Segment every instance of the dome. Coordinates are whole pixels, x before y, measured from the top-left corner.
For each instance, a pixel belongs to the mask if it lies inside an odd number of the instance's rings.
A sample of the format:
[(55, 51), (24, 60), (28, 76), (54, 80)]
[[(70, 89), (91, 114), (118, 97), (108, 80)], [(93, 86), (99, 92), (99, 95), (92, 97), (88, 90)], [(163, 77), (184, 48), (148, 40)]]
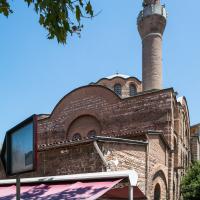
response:
[(116, 77), (120, 77), (125, 79), (130, 78), (130, 76), (122, 74), (117, 73), (112, 75), (104, 78), (108, 79), (112, 79)]

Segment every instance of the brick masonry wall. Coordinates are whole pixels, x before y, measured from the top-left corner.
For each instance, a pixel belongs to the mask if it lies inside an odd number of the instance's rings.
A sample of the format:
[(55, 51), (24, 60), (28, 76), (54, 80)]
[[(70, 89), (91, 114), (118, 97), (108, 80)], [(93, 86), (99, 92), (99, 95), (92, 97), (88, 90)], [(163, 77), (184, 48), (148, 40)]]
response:
[(168, 90), (140, 95), (122, 100), (111, 91), (100, 86), (88, 86), (76, 90), (65, 97), (63, 99), (56, 107), (49, 118), (39, 121), (39, 125), (38, 129), (39, 135), (39, 144), (49, 143), (62, 140), (67, 138), (67, 131), (71, 123), (80, 116), (89, 115), (93, 116), (99, 121), (101, 128), (101, 135), (110, 136), (122, 136), (125, 134), (130, 134), (136, 131), (159, 130), (163, 130), (167, 138), (171, 131), (169, 127), (171, 122), (171, 96), (172, 90)]
[(103, 153), (106, 160), (110, 167), (105, 167), (99, 155), (94, 147), (93, 142), (89, 142), (85, 144), (79, 144), (71, 146), (55, 147), (50, 147), (47, 149), (39, 150), (38, 153), (37, 171), (23, 174), (21, 177), (35, 177), (50, 176), (63, 175), (84, 173), (88, 173), (106, 171), (110, 171), (129, 170), (133, 169), (137, 172), (139, 176), (138, 185), (145, 194), (146, 162), (146, 145), (126, 144), (121, 143), (105, 142), (97, 142), (100, 148)]
[(52, 175), (56, 175), (86, 173), (92, 172), (101, 171), (103, 170), (103, 166), (98, 154), (97, 153), (93, 146), (93, 144), (87, 144), (89, 145), (85, 145), (69, 147), (64, 148), (52, 149), (48, 151), (44, 151), (39, 153), (39, 158), (40, 156), (39, 162), (43, 165), (38, 165), (40, 166), (39, 171), (39, 173), (44, 175), (47, 176)]
[(120, 77), (116, 77), (112, 79), (102, 79), (96, 83), (99, 85), (105, 86), (105, 87), (109, 88), (109, 89), (114, 91), (114, 85), (116, 84), (120, 84), (122, 87), (122, 93), (121, 97), (124, 98), (130, 97), (130, 85), (133, 84), (136, 88), (136, 92), (138, 93), (142, 92), (142, 83), (137, 79), (133, 77), (132, 77), (125, 79)]
[(149, 139), (149, 155), (150, 169), (151, 172), (153, 168), (154, 168), (157, 163), (164, 166), (168, 166), (168, 162), (166, 154), (168, 153), (166, 145), (163, 143), (159, 135), (148, 135)]
[(191, 145), (192, 157), (192, 161), (195, 161), (200, 159), (200, 155), (198, 154), (200, 154), (200, 150), (199, 145), (200, 147), (199, 138), (197, 137), (192, 137), (191, 140)]
[(131, 133), (136, 131), (153, 129), (154, 130), (163, 130), (167, 135), (168, 131), (168, 127), (170, 120), (167, 113), (171, 113), (171, 96), (172, 90), (163, 90), (159, 92), (149, 93), (125, 99), (121, 99), (108, 89), (100, 86), (88, 86), (77, 89), (64, 97), (57, 105), (51, 114), (49, 118), (38, 121), (38, 144), (45, 144), (62, 140), (67, 138), (67, 131), (71, 123), (80, 116), (87, 115), (95, 116), (100, 123), (102, 129), (101, 134), (107, 136), (118, 136)]
[(161, 188), (161, 195), (163, 200), (167, 198), (168, 178), (168, 164), (169, 150), (163, 142), (159, 135), (148, 135), (149, 139), (149, 143), (148, 162), (148, 167), (149, 165), (148, 172), (148, 195), (149, 199), (153, 199), (154, 195), (154, 189), (157, 183), (158, 184), (159, 184)]
[(191, 145), (192, 157), (192, 161), (200, 160), (200, 125), (198, 124), (191, 127)]
[[(110, 90), (102, 86), (90, 85), (90, 86), (79, 88), (64, 97), (57, 105), (49, 117), (38, 121), (38, 144), (47, 144), (62, 141), (68, 139), (68, 131), (70, 126), (77, 118), (85, 116), (91, 116), (97, 120), (100, 132), (100, 135), (105, 136), (126, 137), (126, 135), (131, 135), (131, 138), (134, 139), (134, 134), (138, 131), (158, 130), (163, 132), (171, 147), (173, 148), (173, 140), (172, 140), (174, 131), (173, 127), (174, 119), (172, 103), (176, 101), (173, 97), (173, 90), (169, 89), (141, 94), (134, 97), (123, 99), (121, 99)], [(93, 146), (86, 147), (85, 145), (82, 146), (71, 146), (59, 148), (53, 148), (46, 151), (38, 151), (38, 165), (39, 167), (37, 173), (32, 173), (26, 174), (23, 176), (35, 176), (52, 175), (78, 173), (82, 173), (105, 170), (98, 155), (94, 152)], [(143, 151), (128, 147), (120, 149), (120, 144), (118, 148), (114, 146), (112, 148), (117, 150), (112, 154), (120, 160), (124, 157), (124, 160), (121, 160), (119, 165), (119, 169), (128, 169), (134, 167), (138, 168), (141, 164), (148, 164), (144, 160), (145, 156)], [(151, 163), (163, 165), (163, 146), (159, 151), (155, 152), (159, 145), (157, 139), (153, 139), (155, 148), (152, 148)], [(170, 160), (166, 164), (169, 168), (169, 176), (168, 181), (173, 182), (173, 163), (174, 161), (171, 155), (166, 154), (166, 160)], [(144, 172), (140, 172), (142, 178), (139, 178), (141, 188), (144, 190)], [(171, 184), (169, 192), (172, 193), (172, 184)], [(62, 150), (67, 153), (61, 154)], [(178, 133), (180, 128), (176, 128)], [(90, 158), (89, 161), (84, 158)], [(0, 174), (3, 174), (1, 169)]]

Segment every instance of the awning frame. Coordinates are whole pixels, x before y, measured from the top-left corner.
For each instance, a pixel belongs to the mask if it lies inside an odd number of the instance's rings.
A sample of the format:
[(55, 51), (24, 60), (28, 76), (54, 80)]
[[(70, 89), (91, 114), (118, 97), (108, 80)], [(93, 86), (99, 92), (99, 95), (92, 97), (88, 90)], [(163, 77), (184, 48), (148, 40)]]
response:
[[(129, 182), (129, 200), (133, 200), (133, 187), (136, 186), (137, 186), (138, 174), (133, 170), (128, 170), (124, 171), (113, 171), (105, 172), (89, 173), (81, 174), (54, 176), (43, 177), (29, 178), (23, 178), (20, 180), (21, 184), (40, 183), (47, 183), (51, 182), (52, 183), (61, 182), (80, 181), (88, 181), (97, 180), (116, 179), (122, 179), (127, 178)], [(3, 179), (5, 180), (0, 180), (0, 186), (3, 185), (17, 184), (16, 183), (16, 179)]]
[[(138, 175), (134, 170), (128, 170), (124, 171), (116, 171), (104, 172), (90, 173), (80, 174), (68, 175), (50, 176), (45, 177), (27, 178), (21, 178), (21, 183), (45, 183), (49, 182), (72, 181), (94, 180), (108, 179), (127, 178), (128, 178), (129, 182), (131, 186), (135, 186), (137, 185)], [(4, 180), (0, 180), (0, 185), (16, 184), (16, 179), (2, 179)]]

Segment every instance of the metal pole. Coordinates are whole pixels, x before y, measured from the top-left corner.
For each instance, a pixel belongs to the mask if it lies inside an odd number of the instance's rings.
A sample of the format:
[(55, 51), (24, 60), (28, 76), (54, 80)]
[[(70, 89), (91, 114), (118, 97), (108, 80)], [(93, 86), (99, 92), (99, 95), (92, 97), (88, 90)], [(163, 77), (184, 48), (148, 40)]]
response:
[(17, 175), (16, 180), (16, 200), (20, 200), (20, 177), (21, 176)]
[(134, 190), (133, 187), (134, 186), (129, 186), (129, 200), (133, 200), (134, 195), (134, 191), (132, 190)]

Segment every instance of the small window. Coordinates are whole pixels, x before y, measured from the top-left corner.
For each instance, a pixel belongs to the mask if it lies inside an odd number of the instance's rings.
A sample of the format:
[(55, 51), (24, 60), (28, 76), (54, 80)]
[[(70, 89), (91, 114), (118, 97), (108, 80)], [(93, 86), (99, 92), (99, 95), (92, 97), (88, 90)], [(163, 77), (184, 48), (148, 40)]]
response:
[(129, 88), (129, 92), (130, 96), (135, 96), (137, 94), (137, 90), (135, 85), (134, 84), (130, 84)]
[(72, 140), (81, 140), (82, 138), (80, 134), (79, 133), (75, 133), (72, 138)]
[(96, 132), (97, 131), (93, 130), (89, 132), (88, 133), (87, 137), (90, 138), (94, 138), (96, 136)]
[(114, 91), (117, 95), (121, 96), (122, 92), (122, 89), (120, 84), (115, 84), (114, 87)]

